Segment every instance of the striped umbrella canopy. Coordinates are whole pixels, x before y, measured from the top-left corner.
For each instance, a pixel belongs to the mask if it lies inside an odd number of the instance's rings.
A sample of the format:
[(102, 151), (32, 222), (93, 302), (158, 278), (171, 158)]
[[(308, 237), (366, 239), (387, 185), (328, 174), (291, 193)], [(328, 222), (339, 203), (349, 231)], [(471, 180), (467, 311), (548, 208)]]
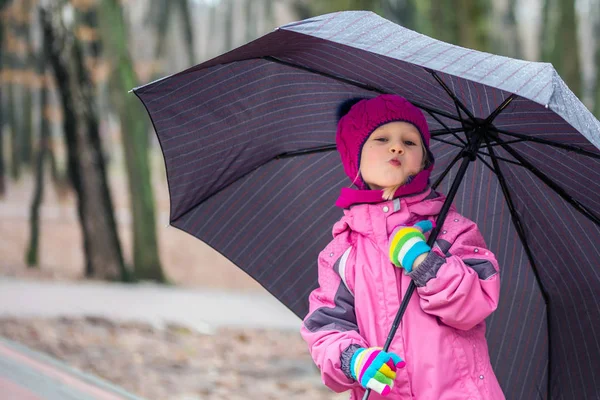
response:
[(437, 190), (447, 193), (459, 169), (457, 162), (476, 141), (472, 159), (454, 200), (457, 210), (477, 223), (490, 249), (496, 254), (501, 266), (502, 293), (499, 308), (487, 321), (491, 361), (508, 399), (599, 399), (600, 393), (600, 289), (600, 123), (571, 92), (550, 64), (517, 60), (454, 46), (408, 30), (369, 12), (339, 12), (289, 24), (239, 48), (174, 75), (135, 89), (152, 119), (164, 156), (171, 199), (170, 224), (204, 241), (249, 274), (301, 318), (308, 313), (308, 293), (317, 286), (317, 255), (331, 238), (331, 227), (343, 213), (333, 205), (342, 187), (349, 185), (335, 148), (336, 111), (341, 102), (353, 97), (393, 93), (404, 96), (423, 110), (430, 126), (436, 164), (431, 183)]

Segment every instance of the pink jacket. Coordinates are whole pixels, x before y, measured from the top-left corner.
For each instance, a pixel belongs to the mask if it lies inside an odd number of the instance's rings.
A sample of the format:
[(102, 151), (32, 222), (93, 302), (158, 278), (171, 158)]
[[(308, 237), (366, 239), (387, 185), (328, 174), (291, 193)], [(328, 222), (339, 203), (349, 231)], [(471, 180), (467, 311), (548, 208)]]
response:
[[(357, 204), (344, 211), (346, 215), (332, 227), (334, 238), (318, 256), (319, 286), (310, 296), (310, 310), (304, 321), (301, 331), (326, 386), (337, 392), (351, 391), (350, 399), (361, 399), (365, 391), (346, 374), (352, 351), (357, 347), (383, 346), (402, 299), (411, 279), (417, 284), (417, 294), (413, 295), (390, 349), (404, 359), (408, 365), (397, 374), (394, 389), (385, 399), (407, 399), (464, 400), (471, 399), (502, 400), (504, 396), (491, 367), (485, 335), (485, 319), (497, 308), (500, 286), (497, 262), (494, 255), (487, 249), (482, 236), (474, 223), (460, 215), (452, 208), (432, 250), (420, 267), (408, 276), (388, 260), (388, 238), (397, 225), (408, 225), (424, 219), (435, 220), (446, 198), (427, 188), (424, 193), (375, 204)], [(370, 400), (383, 399), (376, 393), (371, 393)]]

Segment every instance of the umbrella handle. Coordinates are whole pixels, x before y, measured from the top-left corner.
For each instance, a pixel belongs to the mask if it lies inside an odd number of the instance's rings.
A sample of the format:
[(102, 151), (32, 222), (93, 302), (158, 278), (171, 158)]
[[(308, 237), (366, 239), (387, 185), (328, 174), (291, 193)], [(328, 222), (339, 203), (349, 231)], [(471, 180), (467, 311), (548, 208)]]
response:
[[(436, 240), (440, 230), (444, 223), (449, 210), (464, 176), (468, 166), (471, 161), (469, 154), (465, 152), (463, 155), (463, 160), (456, 177), (445, 201), (436, 220), (436, 223), (428, 239), (427, 243), (431, 248)], [(398, 328), (401, 320), (405, 312), (412, 295), (416, 288), (415, 282), (411, 280), (398, 311), (392, 324), (391, 328), (384, 346), (383, 351), (387, 352)], [(372, 389), (367, 389), (363, 398), (363, 400), (368, 400)]]

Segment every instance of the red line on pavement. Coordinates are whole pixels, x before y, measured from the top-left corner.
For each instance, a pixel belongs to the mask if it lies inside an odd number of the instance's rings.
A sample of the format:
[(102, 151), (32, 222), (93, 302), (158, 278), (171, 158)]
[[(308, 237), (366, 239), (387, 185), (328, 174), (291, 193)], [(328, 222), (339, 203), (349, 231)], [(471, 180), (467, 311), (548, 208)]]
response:
[(20, 362), (36, 370), (51, 378), (56, 379), (69, 386), (80, 391), (91, 395), (95, 397), (99, 400), (124, 400), (118, 396), (82, 381), (77, 378), (41, 362), (27, 356), (27, 355), (20, 353), (5, 345), (0, 342), (0, 356), (4, 356)]
[(41, 400), (43, 399), (27, 389), (22, 387), (11, 381), (4, 379), (0, 376), (0, 393), (2, 394), (2, 398), (9, 400), (15, 399), (22, 400)]

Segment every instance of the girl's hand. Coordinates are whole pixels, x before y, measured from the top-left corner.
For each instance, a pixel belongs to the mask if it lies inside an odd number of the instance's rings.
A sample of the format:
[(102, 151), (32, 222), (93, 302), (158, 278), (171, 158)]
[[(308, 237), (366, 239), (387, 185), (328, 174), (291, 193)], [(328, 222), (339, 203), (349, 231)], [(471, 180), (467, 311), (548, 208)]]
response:
[(372, 390), (383, 396), (389, 394), (393, 387), (397, 369), (405, 367), (405, 363), (396, 353), (384, 352), (381, 348), (375, 347), (370, 348), (361, 348), (356, 351), (352, 357), (350, 365), (353, 378), (360, 383), (363, 388)]
[(421, 263), (425, 260), (429, 253), (430, 252), (428, 252), (420, 255), (416, 258), (413, 264), (413, 268), (412, 270), (413, 272), (418, 269)]
[(424, 234), (433, 228), (433, 222), (426, 220), (417, 222), (414, 226), (400, 226), (394, 229), (390, 238), (389, 254), (390, 260), (396, 267), (404, 268), (407, 273), (411, 272), (415, 265), (415, 260), (419, 258), (419, 265), (424, 257), (419, 257), (432, 251), (426, 242)]

